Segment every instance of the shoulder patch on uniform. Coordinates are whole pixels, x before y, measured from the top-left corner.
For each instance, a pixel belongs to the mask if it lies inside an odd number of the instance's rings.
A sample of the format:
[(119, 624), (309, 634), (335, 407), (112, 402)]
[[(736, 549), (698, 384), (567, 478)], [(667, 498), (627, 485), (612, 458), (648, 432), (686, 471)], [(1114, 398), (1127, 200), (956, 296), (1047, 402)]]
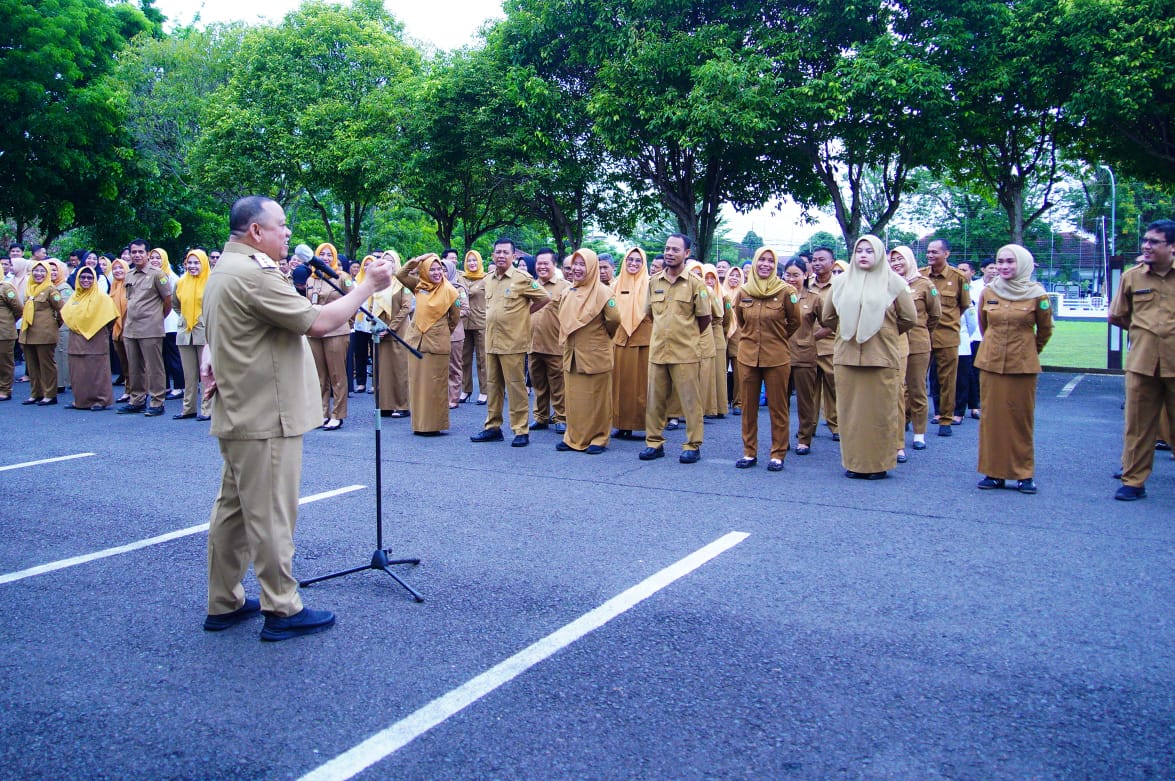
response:
[(791, 294), (790, 298), (790, 302), (794, 304), (798, 302), (798, 296), (795, 294)]
[(930, 291), (930, 295), (933, 296), (937, 296), (939, 295), (937, 289), (937, 288), (932, 287)]
[(1042, 299), (1040, 302), (1040, 308), (1043, 310), (1049, 310), (1050, 306), (1048, 299)]
[(354, 285), (353, 280), (349, 279), (347, 279), (344, 283), (346, 287), (350, 287)]
[(158, 284), (165, 287), (169, 282), (167, 276), (161, 272), (161, 274), (158, 279)]
[(732, 309), (732, 305), (728, 300), (725, 304), (725, 308), (728, 309)]
[(10, 289), (7, 293), (7, 297), (10, 298), (14, 298), (16, 294), (15, 295), (15, 291), (11, 290)]
[(58, 294), (54, 294), (51, 298), (55, 301), (60, 301), (62, 297)]
[(705, 291), (701, 291), (703, 292), (700, 292), (700, 297), (701, 299), (705, 299), (707, 298), (707, 294)]
[(614, 298), (610, 298), (608, 301), (607, 306), (611, 307), (615, 307), (616, 306), (616, 302)]
[(539, 283), (537, 281), (533, 281), (531, 285), (533, 289), (539, 289), (540, 287)]

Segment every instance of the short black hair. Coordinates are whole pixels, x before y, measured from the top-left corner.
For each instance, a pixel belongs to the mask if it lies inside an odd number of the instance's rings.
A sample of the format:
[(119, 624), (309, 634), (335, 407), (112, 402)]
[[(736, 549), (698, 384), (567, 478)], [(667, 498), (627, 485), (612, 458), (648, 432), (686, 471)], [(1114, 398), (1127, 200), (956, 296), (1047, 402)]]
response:
[(457, 249), (450, 247), (446, 247), (440, 254), (441, 259), (444, 259), (450, 255), (457, 256), (458, 254)]
[(140, 238), (136, 238), (127, 245), (127, 249), (137, 246), (141, 246), (145, 249), (149, 249), (149, 243), (144, 239)]
[(812, 257), (814, 257), (816, 253), (823, 252), (827, 252), (835, 262), (836, 256), (835, 250), (831, 247), (827, 245), (819, 245), (812, 250)]
[(944, 238), (940, 238), (936, 237), (931, 239), (927, 244), (927, 249), (933, 242), (938, 242), (942, 244), (944, 250), (950, 252), (952, 248), (950, 243), (948, 239)]
[(9, 245), (9, 251), (16, 249), (20, 249), (23, 253), (24, 249), (22, 244), (18, 242), (14, 242)]
[(508, 237), (502, 236), (494, 241), (493, 245), (495, 248), (500, 245), (507, 244), (510, 246), (512, 252), (516, 250), (516, 246), (514, 240)]
[(237, 235), (246, 233), (250, 225), (256, 222), (258, 218), (263, 212), (267, 203), (275, 202), (271, 198), (257, 195), (243, 196), (235, 202), (230, 209), (229, 222), (230, 233)]
[(32, 244), (30, 247), (30, 252), (35, 253), (39, 250), (45, 249), (42, 244)]
[(994, 257), (990, 257), (982, 260), (980, 264), (980, 268), (985, 268), (988, 266), (993, 265), (997, 262)]
[(789, 259), (784, 263), (783, 268), (786, 272), (787, 267), (797, 267), (806, 276), (808, 272), (808, 264), (802, 255), (802, 254)]
[(687, 235), (679, 232), (672, 233), (667, 236), (666, 241), (675, 237), (679, 238), (684, 242), (684, 247), (688, 252), (692, 247), (692, 241)]
[(538, 249), (534, 256), (536, 260), (540, 256), (546, 254), (551, 255), (553, 260), (558, 260), (558, 255), (554, 249), (549, 247), (544, 246)]
[(1170, 243), (1175, 243), (1175, 220), (1167, 219), (1163, 219), (1148, 224), (1146, 228), (1146, 232), (1155, 231), (1163, 233), (1166, 241)]

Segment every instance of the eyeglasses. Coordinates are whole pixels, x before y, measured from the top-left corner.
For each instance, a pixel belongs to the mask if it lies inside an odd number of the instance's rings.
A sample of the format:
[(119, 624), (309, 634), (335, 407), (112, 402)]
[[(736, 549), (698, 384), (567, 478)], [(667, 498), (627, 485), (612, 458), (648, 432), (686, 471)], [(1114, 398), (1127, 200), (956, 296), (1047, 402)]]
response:
[(1144, 246), (1159, 246), (1170, 243), (1168, 241), (1159, 239), (1154, 239), (1147, 237), (1142, 240), (1141, 244)]

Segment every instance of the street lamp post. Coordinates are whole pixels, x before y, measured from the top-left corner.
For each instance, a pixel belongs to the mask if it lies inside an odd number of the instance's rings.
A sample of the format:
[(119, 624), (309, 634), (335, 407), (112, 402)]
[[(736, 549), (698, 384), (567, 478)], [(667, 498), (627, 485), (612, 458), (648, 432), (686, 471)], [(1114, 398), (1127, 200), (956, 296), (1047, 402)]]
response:
[(1116, 255), (1116, 183), (1113, 171), (1108, 165), (1102, 164), (1098, 167), (1105, 170), (1110, 174), (1111, 190), (1111, 232), (1109, 242), (1110, 256)]

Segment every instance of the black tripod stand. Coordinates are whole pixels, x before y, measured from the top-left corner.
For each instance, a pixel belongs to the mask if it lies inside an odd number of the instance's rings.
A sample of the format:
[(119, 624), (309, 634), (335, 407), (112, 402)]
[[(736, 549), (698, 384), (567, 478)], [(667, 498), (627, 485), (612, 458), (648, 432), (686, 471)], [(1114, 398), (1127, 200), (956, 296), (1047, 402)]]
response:
[[(373, 330), (373, 361), (372, 378), (375, 403), (375, 436), (376, 548), (368, 564), (300, 581), (299, 586), (303, 587), (323, 581), (369, 570), (376, 570), (384, 572), (410, 593), (417, 602), (425, 601), (423, 596), (410, 586), (389, 568), (395, 565), (418, 565), (421, 561), (417, 558), (389, 559), (392, 550), (383, 548), (382, 475), (382, 453), (381, 448), (382, 418), (379, 407), (379, 345), (382, 333)], [(418, 359), (422, 357), (420, 352), (413, 348), (366, 308), (360, 306), (360, 310), (377, 323)], [(339, 293), (345, 293), (320, 269), (316, 267), (315, 274)]]

